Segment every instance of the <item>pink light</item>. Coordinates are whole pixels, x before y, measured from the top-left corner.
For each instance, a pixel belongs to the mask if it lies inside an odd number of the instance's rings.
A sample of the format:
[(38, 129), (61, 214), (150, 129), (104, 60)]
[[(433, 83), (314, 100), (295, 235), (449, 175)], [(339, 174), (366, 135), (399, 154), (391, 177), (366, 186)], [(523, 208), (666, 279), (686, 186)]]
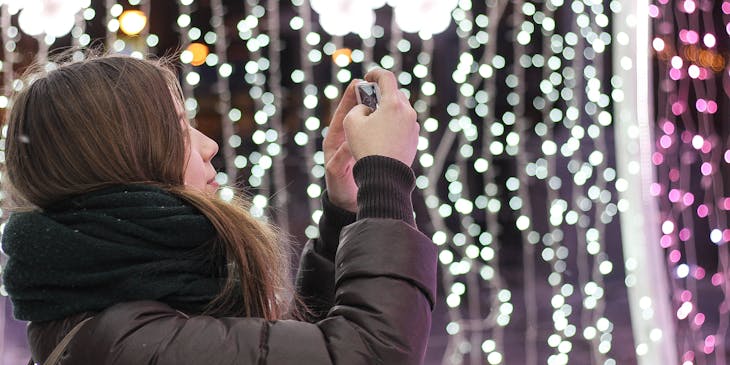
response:
[(701, 165), (701, 173), (706, 176), (707, 176), (711, 175), (713, 170), (712, 165), (708, 162), (706, 162)]
[(681, 294), (680, 293), (680, 298), (682, 302), (687, 302), (691, 300), (692, 299), (692, 295), (691, 291), (687, 290), (683, 290)]
[(649, 8), (649, 15), (653, 18), (655, 18), (659, 16), (659, 8), (655, 5), (650, 5)]
[(709, 141), (705, 140), (701, 148), (701, 151), (704, 153), (708, 153), (710, 152), (712, 148), (712, 144)]
[(665, 121), (665, 123), (663, 123), (662, 128), (665, 134), (669, 135), (673, 134), (675, 130), (675, 126), (672, 122), (668, 121)]
[(697, 215), (702, 218), (706, 218), (709, 212), (709, 211), (708, 207), (704, 204), (701, 204), (697, 209)]
[(680, 240), (685, 241), (689, 240), (691, 236), (691, 233), (689, 229), (688, 228), (684, 228), (680, 230), (679, 235)]
[(699, 42), (699, 35), (696, 31), (692, 30), (688, 30), (686, 34), (686, 38), (688, 43), (693, 44), (695, 44)]
[(694, 275), (695, 279), (700, 280), (704, 278), (706, 274), (706, 271), (701, 267), (697, 267), (695, 270)]
[[(678, 181), (680, 177), (680, 173), (678, 169), (674, 168), (672, 169), (671, 169), (669, 173), (669, 177), (670, 181), (675, 182), (677, 182)], [(677, 200), (678, 202), (678, 197)]]
[(723, 240), (726, 242), (730, 242), (730, 229), (724, 229), (723, 232)]
[(672, 243), (672, 237), (668, 235), (663, 235), (660, 239), (660, 246), (663, 248), (667, 248), (671, 247)]
[(725, 1), (722, 5), (722, 11), (726, 14), (730, 14), (730, 2)]
[(685, 361), (693, 361), (695, 356), (694, 351), (690, 350), (683, 354), (682, 360)]
[(699, 69), (699, 77), (697, 77), (701, 80), (705, 80), (708, 79), (710, 75), (707, 69), (703, 67)]
[(671, 147), (672, 141), (671, 137), (670, 137), (667, 135), (663, 135), (660, 139), (660, 145), (661, 147), (666, 149), (670, 147)]
[(730, 150), (726, 150), (724, 154), (724, 159), (726, 163), (730, 163)]
[(681, 194), (679, 190), (677, 189), (671, 189), (668, 195), (669, 200), (674, 203), (678, 202), (680, 199)]
[(679, 37), (681, 41), (686, 43), (688, 42), (687, 38), (687, 34), (689, 32), (685, 29), (681, 29), (679, 32)]
[(661, 189), (662, 191), (661, 185), (658, 183), (652, 183), (650, 186), (650, 194), (653, 196), (659, 196), (661, 193)]
[(696, 8), (696, 5), (694, 1), (692, 0), (688, 0), (684, 2), (683, 7), (685, 12), (690, 13), (694, 12)]
[(699, 327), (700, 326), (704, 323), (705, 319), (705, 315), (702, 313), (697, 313), (694, 318), (694, 321), (695, 325)]
[(696, 102), (696, 109), (700, 112), (705, 112), (707, 109), (707, 102), (703, 99), (698, 99)]
[(729, 35), (730, 33), (730, 24), (729, 22), (726, 26), (726, 31)]
[(717, 104), (715, 101), (711, 100), (709, 100), (707, 104), (707, 111), (712, 114), (714, 114), (717, 112), (718, 108)]
[(676, 250), (672, 250), (669, 255), (669, 258), (672, 263), (677, 263), (681, 259), (681, 255), (680, 251)]
[(711, 281), (714, 286), (718, 286), (722, 284), (724, 282), (722, 274), (718, 272), (718, 273), (713, 274), (712, 278), (711, 276)]
[(710, 33), (708, 33), (703, 37), (703, 41), (706, 47), (711, 48), (715, 46), (716, 44), (716, 39), (714, 35)]
[(663, 163), (664, 159), (663, 154), (662, 154), (658, 152), (654, 152), (652, 155), (652, 162), (656, 165), (660, 165)]
[(704, 345), (704, 351), (706, 354), (710, 354), (714, 351), (715, 343), (715, 337), (714, 335), (710, 335), (706, 337)]
[(681, 70), (675, 68), (671, 68), (669, 71), (669, 75), (672, 80), (676, 81), (681, 79), (682, 78), (682, 74)]
[(684, 194), (683, 199), (682, 199), (685, 206), (691, 206), (694, 202), (695, 199), (693, 194), (689, 192), (688, 192)]
[(672, 104), (672, 113), (677, 116), (683, 113), (685, 109), (683, 104), (680, 102), (676, 102)]
[(688, 69), (688, 73), (691, 78), (695, 79), (699, 78), (700, 74), (700, 70), (698, 66), (693, 64), (694, 65), (690, 65)]
[(683, 131), (681, 135), (681, 140), (682, 138), (683, 143), (689, 143), (691, 142), (693, 137), (691, 133), (687, 131)]
[(681, 69), (683, 65), (683, 61), (681, 57), (677, 56), (673, 56), (671, 59), (671, 64), (673, 68), (677, 69)]
[(655, 38), (652, 43), (653, 48), (658, 52), (664, 51), (665, 45), (664, 41), (660, 38)]
[(726, 197), (721, 199), (720, 200), (718, 204), (718, 205), (721, 210), (730, 210), (730, 197)]

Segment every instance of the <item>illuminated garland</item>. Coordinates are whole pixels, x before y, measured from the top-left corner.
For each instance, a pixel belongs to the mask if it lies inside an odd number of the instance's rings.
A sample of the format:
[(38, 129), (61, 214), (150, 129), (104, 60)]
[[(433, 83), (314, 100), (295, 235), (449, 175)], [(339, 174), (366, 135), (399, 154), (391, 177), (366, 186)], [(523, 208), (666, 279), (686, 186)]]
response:
[[(644, 168), (639, 160), (629, 160), (625, 166), (612, 167), (609, 138), (615, 127), (633, 139), (642, 139), (638, 128), (619, 125), (611, 109), (626, 102), (628, 80), (610, 71), (606, 53), (637, 42), (621, 29), (640, 13), (621, 1), (573, 0), (494, 0), (486, 1), (390, 0), (382, 12), (393, 11), (390, 25), (350, 23), (360, 39), (354, 39), (322, 9), (322, 1), (290, 0), (295, 15), (283, 22), (298, 35), (301, 48), (294, 72), (281, 76), (279, 6), (276, 0), (247, 0), (242, 4), (245, 15), (235, 26), (251, 57), (243, 65), (243, 81), (233, 78), (236, 65), (228, 63), (224, 2), (211, 0), (211, 31), (205, 32), (192, 24), (195, 0), (179, 0), (177, 21), (182, 47), (182, 79), (187, 117), (194, 118), (200, 108), (194, 92), (202, 80), (198, 67), (216, 67), (217, 110), (223, 127), (222, 155), (225, 169), (216, 176), (223, 198), (231, 198), (242, 175), (254, 191), (252, 213), (261, 218), (271, 206), (285, 232), (316, 238), (324, 173), (324, 155), (319, 147), (327, 129), (324, 102), (335, 103), (349, 79), (377, 65), (393, 71), (417, 110), (422, 127), (418, 145), (416, 184), (425, 200), (431, 236), (438, 247), (448, 322), (433, 332), (448, 334), (442, 364), (574, 363), (613, 365), (626, 349), (614, 348), (614, 321), (606, 312), (606, 277), (626, 272), (625, 284), (630, 292), (652, 279), (641, 275), (642, 257), (629, 254), (621, 266), (615, 248), (606, 238), (618, 212), (636, 214), (630, 194), (638, 186), (635, 177)], [(659, 174), (650, 192), (662, 199), (658, 244), (666, 250), (683, 364), (721, 363), (729, 325), (730, 291), (728, 253), (730, 200), (723, 188), (723, 171), (730, 161), (730, 142), (713, 126), (730, 88), (727, 56), (717, 45), (728, 44), (730, 1), (721, 1), (713, 9), (693, 0), (658, 0), (644, 10), (655, 19), (657, 32), (651, 43), (657, 56), (661, 84), (673, 86), (658, 96), (656, 152), (651, 156)], [(670, 328), (645, 324), (662, 320), (662, 294), (631, 296), (636, 356), (643, 362), (659, 351), (654, 345), (674, 341)], [(115, 0), (104, 1), (107, 48), (141, 57), (149, 49), (155, 52), (160, 37), (142, 29), (143, 49), (118, 33), (123, 6)], [(456, 69), (450, 71), (452, 84), (436, 82), (433, 67), (443, 14), (449, 13), (448, 30), (458, 37)], [(21, 33), (12, 23), (9, 5), (1, 5), (4, 55), (2, 66), (5, 97), (0, 95), (0, 108), (7, 108), (9, 87), (14, 84), (14, 52)], [(500, 266), (509, 234), (520, 237), (523, 252), (522, 288), (512, 288)], [(284, 93), (282, 76), (295, 83), (289, 95), (299, 95), (300, 129), (287, 133), (282, 119)], [(286, 210), (290, 195), (308, 195), (309, 222), (304, 232), (291, 232)], [(294, 154), (305, 155), (307, 182), (304, 192), (293, 192), (286, 182), (285, 157)], [(85, 26), (97, 16), (87, 0), (71, 32), (72, 45), (88, 46), (92, 39)], [(699, 294), (700, 283), (709, 284), (721, 299), (716, 303), (718, 323), (710, 323)], [(242, 110), (233, 105), (230, 83), (245, 83), (254, 110)], [(717, 247), (718, 269), (713, 272), (698, 261), (696, 247), (711, 243)], [(347, 1), (346, 17), (382, 8), (386, 1), (365, 5)], [(241, 135), (236, 128), (244, 115), (253, 115), (254, 129), (250, 136)], [(630, 72), (640, 59), (625, 57), (614, 59), (614, 68)], [(724, 33), (712, 33), (711, 13), (722, 11)], [(57, 39), (38, 35), (41, 61)], [(149, 15), (151, 1), (131, 0), (127, 2)], [(508, 340), (518, 332), (525, 345), (517, 353)], [(256, 147), (246, 157), (238, 151), (249, 137)], [(314, 77), (319, 66), (329, 67), (329, 80)], [(413, 11), (425, 11), (430, 3), (433, 12), (413, 17)], [(550, 305), (550, 319), (537, 310)], [(337, 29), (332, 35), (318, 29), (316, 18), (324, 29)], [(505, 41), (512, 47), (506, 52), (496, 47)], [(477, 174), (482, 185), (475, 189), (473, 175)], [(692, 156), (696, 163), (685, 163), (681, 156)], [(590, 351), (576, 356), (574, 346)], [(538, 292), (550, 292), (550, 298), (538, 298)], [(678, 31), (668, 28), (663, 24), (678, 24)], [(445, 115), (433, 106), (445, 105)], [(533, 199), (538, 192), (544, 192), (544, 199)], [(688, 105), (690, 90), (696, 97)]]
[[(659, 71), (656, 124), (656, 149), (651, 160), (657, 167), (657, 181), (652, 186), (652, 194), (661, 198), (661, 237), (658, 244), (665, 249), (670, 270), (675, 314), (678, 321), (677, 332), (682, 364), (726, 364), (730, 301), (730, 267), (728, 247), (730, 240), (729, 219), (730, 201), (725, 183), (730, 159), (730, 139), (721, 125), (726, 122), (717, 115), (721, 109), (727, 110), (727, 102), (730, 91), (727, 45), (730, 40), (730, 1), (703, 2), (689, 0), (670, 2), (660, 0), (649, 5), (648, 12), (653, 19), (656, 35), (651, 41)], [(698, 260), (699, 252), (707, 252), (709, 246), (719, 260), (715, 263)], [(714, 22), (717, 13), (722, 14), (723, 21), (718, 25)], [(676, 24), (676, 30), (667, 24)]]

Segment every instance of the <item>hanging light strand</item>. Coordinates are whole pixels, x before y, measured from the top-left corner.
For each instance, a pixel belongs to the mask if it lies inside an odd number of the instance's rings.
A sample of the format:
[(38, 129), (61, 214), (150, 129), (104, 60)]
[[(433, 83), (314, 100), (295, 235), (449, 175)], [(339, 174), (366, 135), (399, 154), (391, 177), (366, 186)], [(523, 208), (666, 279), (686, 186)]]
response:
[(276, 198), (275, 202), (277, 209), (277, 224), (285, 234), (290, 233), (288, 211), (289, 194), (287, 190), (287, 178), (284, 159), (286, 155), (284, 138), (289, 139), (286, 135), (282, 120), (282, 107), (283, 93), (282, 88), (280, 50), (277, 42), (281, 38), (279, 0), (267, 0), (268, 14), (267, 18), (269, 35), (271, 39), (271, 43), (268, 48), (269, 71), (268, 82), (269, 88), (274, 100), (269, 104), (273, 109), (273, 113), (269, 118), (269, 122), (273, 130), (279, 131), (276, 140), (269, 143), (269, 148), (275, 149), (273, 169), (274, 190)]
[(237, 173), (237, 169), (235, 165), (235, 151), (231, 144), (231, 139), (234, 135), (233, 124), (229, 116), (231, 106), (230, 77), (233, 71), (233, 66), (228, 62), (227, 53), (228, 42), (225, 29), (225, 23), (223, 5), (221, 0), (211, 0), (211, 8), (212, 14), (210, 23), (215, 33), (214, 50), (218, 57), (217, 74), (215, 88), (218, 98), (216, 106), (216, 111), (220, 116), (223, 145), (222, 152), (226, 177), (230, 184), (235, 184)]
[(526, 154), (526, 145), (528, 137), (525, 133), (528, 129), (523, 100), (526, 96), (525, 79), (525, 69), (518, 63), (526, 54), (526, 48), (530, 38), (525, 42), (521, 37), (524, 33), (518, 31), (524, 22), (523, 0), (517, 0), (512, 2), (515, 10), (512, 16), (512, 25), (513, 33), (516, 37), (513, 44), (513, 59), (512, 74), (507, 76), (506, 81), (509, 87), (514, 90), (508, 96), (508, 102), (512, 107), (512, 112), (508, 112), (510, 117), (502, 117), (509, 124), (513, 124), (513, 131), (508, 134), (506, 138), (507, 145), (505, 149), (507, 153), (516, 157), (516, 170), (517, 178), (514, 186), (508, 189), (517, 192), (510, 200), (512, 208), (516, 215), (515, 223), (522, 237), (523, 249), (522, 259), (524, 270), (524, 302), (526, 315), (525, 324), (525, 363), (537, 364), (538, 314), (536, 289), (535, 254), (535, 247), (529, 243), (529, 235), (534, 228), (532, 209), (529, 196), (530, 182), (525, 171), (527, 163)]
[(302, 98), (301, 119), (304, 123), (302, 130), (306, 130), (304, 147), (304, 156), (306, 156), (306, 167), (308, 172), (308, 180), (307, 193), (309, 197), (309, 210), (311, 214), (311, 220), (305, 231), (306, 237), (313, 238), (318, 237), (318, 230), (316, 226), (321, 216), (320, 202), (319, 198), (322, 192), (322, 179), (324, 175), (324, 153), (316, 147), (320, 137), (321, 125), (321, 120), (315, 115), (314, 110), (318, 104), (318, 89), (312, 80), (313, 74), (313, 67), (307, 58), (312, 48), (305, 38), (312, 32), (311, 6), (308, 0), (292, 0), (292, 4), (296, 6), (298, 15), (293, 18), (289, 25), (298, 30), (302, 47), (300, 59), (300, 69), (295, 69), (290, 78), (297, 84), (301, 84)]
[[(281, 137), (283, 130), (273, 128), (270, 118), (277, 112), (273, 104), (274, 96), (267, 88), (267, 77), (265, 71), (270, 69), (271, 64), (268, 58), (264, 56), (264, 50), (270, 49), (271, 39), (268, 34), (261, 31), (260, 25), (266, 12), (265, 8), (256, 0), (246, 0), (244, 4), (245, 18), (239, 21), (237, 26), (240, 38), (246, 41), (246, 46), (249, 52), (249, 58), (244, 67), (245, 74), (244, 79), (249, 85), (249, 95), (252, 99), (255, 129), (250, 137), (257, 147), (249, 156), (248, 160), (251, 164), (251, 174), (248, 180), (250, 186), (257, 189), (257, 193), (253, 198), (252, 210), (256, 216), (264, 217), (264, 211), (270, 204), (272, 183), (276, 182), (272, 177), (272, 171), (275, 165), (275, 158), (282, 153), (282, 146), (277, 142)], [(234, 137), (230, 142), (233, 148), (240, 146), (241, 137)], [(242, 156), (235, 156), (240, 161), (245, 161)], [(274, 185), (277, 196), (281, 192)], [(267, 21), (274, 20), (267, 17)]]
[[(730, 9), (730, 2), (699, 3), (689, 0), (670, 4), (662, 2), (648, 6), (649, 15), (654, 19), (656, 34), (651, 43), (657, 58), (661, 88), (658, 102), (656, 151), (652, 156), (652, 161), (657, 167), (658, 179), (652, 186), (652, 195), (661, 196), (662, 220), (660, 246), (666, 249), (674, 302), (679, 329), (678, 334), (683, 364), (702, 364), (707, 361), (725, 365), (726, 340), (730, 323), (726, 315), (730, 304), (727, 282), (729, 274), (727, 243), (730, 239), (728, 208), (723, 172), (727, 170), (721, 167), (730, 163), (730, 141), (723, 141), (722, 130), (717, 128), (716, 114), (726, 99), (718, 96), (718, 86), (722, 83), (727, 96), (727, 58), (718, 51), (718, 45), (727, 44)], [(708, 248), (699, 248), (709, 244), (717, 249), (717, 271), (713, 273), (699, 261), (699, 252), (705, 252)], [(723, 23), (717, 27), (714, 15), (720, 11), (723, 15)], [(712, 304), (717, 305), (717, 313), (707, 313)], [(668, 28), (663, 24), (676, 24), (676, 28)], [(719, 322), (707, 320), (719, 316)], [(708, 280), (711, 285), (700, 283)]]

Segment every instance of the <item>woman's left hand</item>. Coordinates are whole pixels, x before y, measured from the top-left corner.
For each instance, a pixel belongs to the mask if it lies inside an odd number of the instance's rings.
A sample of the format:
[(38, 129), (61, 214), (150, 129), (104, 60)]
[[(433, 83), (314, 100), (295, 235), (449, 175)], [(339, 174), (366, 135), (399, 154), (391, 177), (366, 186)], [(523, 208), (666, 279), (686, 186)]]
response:
[(352, 171), (355, 162), (347, 143), (343, 126), (343, 120), (350, 110), (357, 104), (355, 92), (355, 86), (360, 80), (355, 79), (347, 87), (333, 116), (329, 126), (327, 134), (323, 142), (323, 150), (325, 161), (325, 180), (329, 199), (334, 205), (352, 212), (357, 212), (357, 194), (358, 188), (355, 183)]

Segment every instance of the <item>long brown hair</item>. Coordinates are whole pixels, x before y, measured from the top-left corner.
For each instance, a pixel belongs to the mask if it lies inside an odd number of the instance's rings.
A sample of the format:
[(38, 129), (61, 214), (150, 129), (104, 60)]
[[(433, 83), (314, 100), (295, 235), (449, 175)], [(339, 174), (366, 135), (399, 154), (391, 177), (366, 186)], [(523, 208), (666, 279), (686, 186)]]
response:
[(206, 313), (232, 315), (259, 316), (269, 319), (281, 318), (288, 309), (292, 293), (288, 272), (289, 262), (284, 248), (274, 227), (251, 216), (247, 202), (239, 198), (230, 203), (186, 187), (183, 182), (186, 157), (186, 134), (181, 125), (179, 111), (183, 101), (178, 79), (165, 60), (142, 60), (120, 55), (95, 56), (88, 54), (80, 61), (62, 61), (53, 67), (38, 64), (26, 72), (22, 88), (13, 95), (7, 122), (5, 190), (9, 192), (16, 209), (43, 208), (69, 197), (115, 184), (144, 183), (158, 186), (190, 203), (209, 219), (217, 232), (212, 248), (225, 254), (228, 263), (226, 281), (221, 292), (208, 306)]

